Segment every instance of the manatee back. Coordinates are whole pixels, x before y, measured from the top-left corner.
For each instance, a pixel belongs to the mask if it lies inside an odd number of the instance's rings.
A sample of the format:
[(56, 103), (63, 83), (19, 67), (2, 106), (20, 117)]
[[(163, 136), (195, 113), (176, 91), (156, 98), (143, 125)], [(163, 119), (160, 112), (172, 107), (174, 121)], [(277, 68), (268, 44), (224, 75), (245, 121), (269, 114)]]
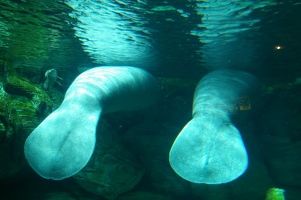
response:
[(102, 108), (102, 113), (108, 113), (123, 110), (137, 110), (145, 108), (155, 102), (158, 97), (158, 85), (156, 79), (150, 74), (144, 70), (139, 68), (131, 67), (96, 67), (81, 74), (76, 78), (67, 91), (65, 96), (65, 100), (73, 98), (74, 93), (85, 93), (90, 95), (86, 97), (93, 97), (93, 99), (97, 100)]

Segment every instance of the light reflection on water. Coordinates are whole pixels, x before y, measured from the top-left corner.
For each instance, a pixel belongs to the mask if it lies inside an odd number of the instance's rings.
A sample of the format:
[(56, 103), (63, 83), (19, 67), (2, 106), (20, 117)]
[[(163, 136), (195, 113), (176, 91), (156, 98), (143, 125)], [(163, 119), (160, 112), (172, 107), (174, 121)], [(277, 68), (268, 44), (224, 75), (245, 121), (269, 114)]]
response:
[(71, 12), (71, 9), (65, 4), (55, 1), (41, 1), (36, 0), (32, 1), (1, 1), (0, 26), (0, 43), (1, 59), (10, 60), (16, 68), (61, 68), (74, 66), (84, 62), (89, 62), (89, 58), (82, 53), (81, 46), (77, 39), (74, 38), (74, 31), (72, 31), (72, 19), (68, 17), (67, 13)]
[(76, 30), (76, 35), (82, 42), (84, 51), (88, 53), (95, 62), (102, 65), (128, 65), (144, 67), (156, 66), (156, 58), (153, 56), (156, 50), (151, 46), (151, 36), (149, 32), (145, 27), (147, 22), (138, 14), (140, 13), (133, 12), (132, 7), (127, 6), (127, 4), (120, 4), (115, 1), (86, 1), (69, 1), (65, 2), (74, 10), (69, 14), (79, 21), (74, 29)]
[[(112, 0), (100, 1), (91, 0), (87, 1), (80, 1), (70, 0), (66, 2), (74, 10), (69, 15), (79, 20), (74, 29), (76, 29), (75, 35), (81, 39), (84, 49), (96, 63), (103, 65), (132, 65), (147, 68), (156, 68), (160, 70), (164, 62), (160, 62), (159, 56), (164, 53), (159, 51), (160, 47), (151, 39), (157, 40), (155, 31), (159, 31), (167, 41), (172, 34), (178, 34), (178, 37), (198, 38), (198, 44), (196, 58), (204, 62), (206, 66), (201, 66), (195, 63), (198, 68), (212, 69), (229, 68), (248, 69), (255, 65), (256, 58), (253, 56), (257, 46), (245, 40), (244, 35), (251, 34), (260, 20), (249, 16), (255, 8), (264, 8), (269, 2), (260, 2), (256, 4), (251, 1), (245, 1), (242, 3), (234, 1), (224, 1), (220, 2), (214, 1), (197, 1), (193, 4), (184, 4), (176, 7), (171, 4), (149, 4), (145, 2), (132, 5), (134, 1), (114, 1)], [(149, 26), (149, 18), (155, 19), (154, 15), (160, 15), (163, 13), (169, 13), (151, 23), (173, 23), (182, 28), (180, 32), (168, 31), (164, 32), (160, 25), (153, 30)], [(199, 16), (198, 20), (194, 21), (194, 26), (186, 26), (185, 23), (192, 14)], [(179, 52), (184, 51), (179, 44)], [(175, 63), (169, 62), (170, 66)], [(170, 51), (173, 51), (171, 44)], [(190, 10), (186, 9), (190, 6)], [(185, 24), (181, 24), (182, 20)], [(247, 57), (242, 55), (250, 55)]]
[[(30, 1), (14, 1), (0, 0), (0, 43), (1, 59), (8, 59), (18, 68), (63, 68), (67, 71), (87, 68), (99, 65), (131, 65), (146, 68), (151, 71), (155, 71), (159, 76), (177, 76), (199, 78), (209, 70), (220, 68), (234, 68), (255, 71), (259, 73), (269, 74), (269, 66), (273, 65), (281, 76), (284, 62), (291, 62), (285, 67), (292, 71), (298, 64), (298, 44), (295, 40), (298, 33), (298, 24), (275, 26), (285, 16), (289, 20), (291, 12), (295, 22), (301, 16), (295, 16), (299, 5), (289, 1), (280, 2), (276, 4), (274, 0), (266, 1), (192, 1), (188, 0), (162, 1), (121, 0), (117, 1), (110, 0), (98, 1), (94, 0), (84, 1), (69, 0), (65, 1), (36, 0)], [(283, 45), (282, 51), (275, 52), (275, 45)], [(274, 59), (278, 61), (270, 63)], [(285, 6), (290, 6), (288, 10)]]
[(197, 3), (196, 6), (197, 13), (202, 16), (202, 23), (198, 24), (197, 28), (191, 31), (191, 34), (198, 36), (200, 41), (205, 44), (198, 50), (204, 54), (202, 58), (206, 64), (207, 68), (212, 69), (218, 69), (233, 68), (245, 70), (252, 69), (255, 65), (257, 61), (256, 57), (256, 53), (258, 49), (257, 45), (247, 40), (245, 36), (254, 34), (261, 19), (251, 16), (254, 8), (263, 8), (269, 5), (274, 5), (273, 1), (265, 1), (255, 2), (250, 0), (244, 1), (237, 1), (225, 0), (223, 1), (209, 1)]

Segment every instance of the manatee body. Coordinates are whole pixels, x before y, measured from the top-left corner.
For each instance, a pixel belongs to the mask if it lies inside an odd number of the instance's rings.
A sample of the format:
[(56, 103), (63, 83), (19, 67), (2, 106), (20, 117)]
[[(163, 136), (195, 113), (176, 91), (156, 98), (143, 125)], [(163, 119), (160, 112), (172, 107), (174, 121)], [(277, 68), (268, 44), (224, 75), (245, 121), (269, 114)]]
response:
[(194, 93), (193, 108), (193, 117), (185, 126), (176, 138), (170, 151), (169, 160), (172, 167), (177, 174), (188, 181), (196, 183), (217, 184), (229, 182), (239, 177), (247, 169), (248, 163), (248, 156), (242, 139), (240, 133), (232, 123), (230, 117), (235, 111), (234, 106), (236, 101), (244, 94), (248, 94), (256, 84), (256, 79), (250, 74), (245, 72), (233, 70), (216, 70), (206, 75), (198, 84)]
[(61, 180), (69, 177), (75, 174), (83, 168), (89, 160), (93, 152), (96, 138), (96, 127), (101, 114), (124, 110), (137, 110), (145, 108), (156, 101), (158, 94), (158, 86), (156, 80), (147, 72), (142, 69), (131, 67), (96, 67), (81, 74), (77, 77), (68, 89), (66, 93), (63, 101), (59, 108), (52, 113), (30, 134), (25, 143), (24, 150), (25, 156), (30, 166), (41, 176), (47, 179)]

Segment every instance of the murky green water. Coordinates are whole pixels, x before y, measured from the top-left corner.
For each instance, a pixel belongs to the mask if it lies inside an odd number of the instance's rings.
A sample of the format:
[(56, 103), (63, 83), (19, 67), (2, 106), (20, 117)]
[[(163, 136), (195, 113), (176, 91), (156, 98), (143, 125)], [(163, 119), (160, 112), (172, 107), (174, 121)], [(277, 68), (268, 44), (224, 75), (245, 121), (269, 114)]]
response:
[[(124, 143), (133, 153), (145, 172), (141, 182), (131, 191), (117, 199), (227, 199), (251, 199), (254, 193), (263, 200), (266, 191), (273, 186), (289, 190), (290, 199), (300, 199), (300, 162), (294, 162), (300, 160), (300, 134), (299, 121), (300, 117), (301, 37), (301, 3), (297, 0), (238, 1), (188, 0), (78, 0), (0, 0), (0, 103), (0, 147), (2, 160), (23, 157), (23, 150), (11, 156), (10, 149), (16, 146), (12, 139), (21, 128), (24, 134), (39, 123), (59, 105), (67, 88), (79, 73), (96, 66), (134, 66), (145, 69), (158, 78), (162, 95), (157, 110), (131, 114), (105, 115), (103, 124), (98, 125), (105, 127)], [(251, 166), (245, 178), (227, 185), (205, 185), (197, 186), (184, 181), (174, 174), (166, 159), (171, 145), (178, 133), (190, 119), (193, 93), (197, 82), (207, 73), (217, 69), (236, 69), (252, 73), (263, 85), (256, 101), (248, 97), (244, 101), (250, 103), (250, 113), (234, 116), (238, 127), (241, 131), (250, 155)], [(15, 173), (9, 174), (1, 170), (0, 198), (15, 199), (99, 199), (109, 198), (110, 194), (94, 195), (101, 190), (90, 185), (94, 193), (85, 191), (73, 178), (58, 182), (45, 180), (36, 175), (26, 164), (20, 171), (19, 166), (9, 164), (1, 169), (8, 168)], [(45, 71), (56, 68), (60, 83), (54, 83), (54, 88), (47, 90), (43, 87)], [(282, 171), (295, 172), (282, 177)], [(144, 124), (150, 117), (153, 124)], [(158, 152), (163, 155), (150, 157)], [(140, 123), (149, 129), (140, 128)], [(49, 99), (43, 101), (45, 94)], [(9, 71), (15, 67), (17, 76), (13, 70)]]

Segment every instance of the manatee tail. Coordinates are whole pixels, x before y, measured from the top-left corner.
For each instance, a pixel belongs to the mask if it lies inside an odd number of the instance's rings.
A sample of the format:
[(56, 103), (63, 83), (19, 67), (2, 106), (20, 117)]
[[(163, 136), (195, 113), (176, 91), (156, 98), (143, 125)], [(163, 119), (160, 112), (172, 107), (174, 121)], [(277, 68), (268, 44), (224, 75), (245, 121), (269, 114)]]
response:
[(209, 116), (197, 116), (187, 123), (174, 142), (169, 154), (169, 162), (176, 173), (183, 178), (191, 182), (198, 183), (216, 184), (229, 182), (235, 179), (245, 171), (248, 165), (248, 157), (241, 137), (239, 132), (235, 127), (228, 119), (222, 118), (222, 119), (214, 115)]
[[(94, 150), (96, 138), (96, 127), (100, 114), (100, 110), (86, 114), (87, 112), (81, 112), (73, 107), (73, 110), (62, 109), (60, 108), (55, 111), (51, 114), (30, 134), (25, 143), (24, 150), (25, 156), (30, 166), (41, 176), (47, 179), (59, 180), (67, 178), (75, 174), (85, 166), (89, 160)], [(71, 120), (68, 116), (72, 117)]]

